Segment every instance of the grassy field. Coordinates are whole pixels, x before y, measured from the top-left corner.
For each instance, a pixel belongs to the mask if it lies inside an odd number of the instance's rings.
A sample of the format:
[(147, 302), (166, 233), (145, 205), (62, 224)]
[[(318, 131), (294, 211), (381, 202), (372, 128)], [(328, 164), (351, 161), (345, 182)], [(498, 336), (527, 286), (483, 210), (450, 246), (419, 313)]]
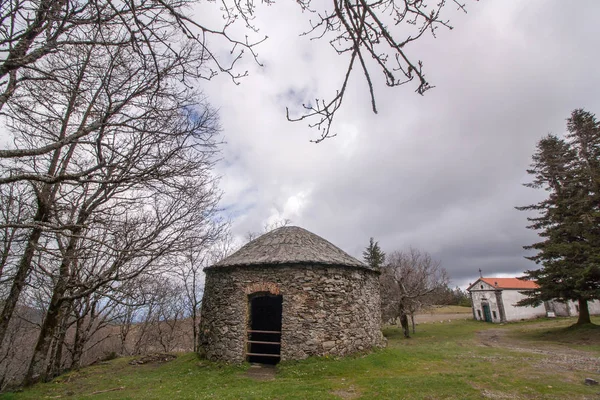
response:
[(97, 399), (376, 399), (568, 399), (599, 399), (600, 386), (585, 386), (583, 382), (586, 377), (600, 380), (600, 327), (578, 330), (567, 327), (575, 320), (555, 319), (501, 325), (493, 325), (469, 320), (419, 326), (413, 338), (405, 340), (396, 328), (385, 329), (389, 347), (371, 353), (341, 359), (315, 358), (297, 362), (286, 362), (279, 365), (274, 380), (258, 381), (246, 376), (248, 365), (230, 366), (200, 360), (193, 354), (182, 354), (175, 360), (162, 364), (129, 365), (130, 358), (118, 359), (66, 374), (49, 383), (37, 385), (18, 393), (7, 393), (0, 397), (6, 399), (90, 398)]
[(449, 314), (453, 313), (460, 314), (467, 314), (472, 315), (472, 311), (471, 307), (455, 306), (434, 306), (430, 308), (423, 312), (423, 314)]

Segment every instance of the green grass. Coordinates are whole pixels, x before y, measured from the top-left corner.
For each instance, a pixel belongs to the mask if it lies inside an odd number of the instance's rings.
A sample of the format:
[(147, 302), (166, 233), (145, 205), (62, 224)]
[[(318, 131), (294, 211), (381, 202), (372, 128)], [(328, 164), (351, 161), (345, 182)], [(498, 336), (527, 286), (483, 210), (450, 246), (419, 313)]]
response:
[(424, 311), (423, 314), (450, 314), (454, 313), (467, 314), (472, 314), (472, 310), (471, 307), (455, 306), (435, 306), (431, 308)]
[[(509, 337), (516, 337), (531, 344), (578, 346), (587, 333), (573, 333), (566, 326), (574, 320), (557, 319), (543, 322), (535, 321), (500, 326), (467, 320), (450, 323), (421, 325), (412, 339), (404, 339), (397, 328), (387, 328), (384, 332), (388, 340), (388, 347), (374, 352), (340, 359), (328, 358), (316, 358), (279, 364), (276, 379), (269, 381), (256, 381), (245, 376), (248, 365), (232, 366), (200, 360), (193, 354), (183, 354), (173, 361), (163, 364), (130, 366), (126, 357), (66, 374), (49, 383), (39, 384), (18, 393), (7, 393), (0, 397), (4, 399), (86, 398), (101, 399), (337, 399), (342, 398), (441, 399), (524, 398), (574, 399), (597, 398), (600, 388), (584, 386), (583, 381), (587, 376), (599, 380), (599, 374), (574, 370), (561, 370), (543, 367), (549, 362), (548, 356), (501, 348), (487, 347), (480, 344), (475, 332), (487, 329), (506, 329)], [(593, 346), (591, 356), (600, 356), (600, 350)], [(124, 389), (109, 392), (93, 393), (116, 388)], [(597, 328), (592, 327), (588, 333), (597, 334)]]
[[(525, 323), (522, 329), (516, 326), (511, 330), (511, 336), (513, 337), (535, 342), (537, 341), (546, 342), (569, 346), (570, 348), (600, 352), (600, 317), (592, 317), (592, 321), (596, 324), (574, 325), (575, 320), (571, 318), (559, 318), (553, 323), (546, 326), (541, 326), (533, 329)], [(530, 321), (529, 325), (533, 325)]]

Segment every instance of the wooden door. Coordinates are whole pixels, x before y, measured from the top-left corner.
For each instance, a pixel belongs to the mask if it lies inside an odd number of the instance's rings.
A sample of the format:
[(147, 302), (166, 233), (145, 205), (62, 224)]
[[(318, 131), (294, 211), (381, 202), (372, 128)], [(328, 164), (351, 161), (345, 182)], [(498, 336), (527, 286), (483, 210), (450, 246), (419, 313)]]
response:
[(484, 304), (482, 305), (484, 314), (484, 318), (486, 322), (492, 322), (492, 319), (489, 304)]

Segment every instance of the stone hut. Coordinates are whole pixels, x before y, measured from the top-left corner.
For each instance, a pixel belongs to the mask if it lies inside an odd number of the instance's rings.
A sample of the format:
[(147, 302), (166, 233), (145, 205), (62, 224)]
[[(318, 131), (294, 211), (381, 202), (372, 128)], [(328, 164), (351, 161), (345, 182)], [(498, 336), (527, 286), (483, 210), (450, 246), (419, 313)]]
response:
[(302, 228), (288, 226), (271, 231), (248, 243), (235, 253), (214, 265), (204, 269), (206, 277), (200, 324), (201, 345), (208, 359), (239, 363), (245, 361), (268, 363), (276, 363), (282, 360), (295, 360), (313, 356), (335, 355), (341, 356), (383, 345), (380, 314), (379, 272), (372, 269), (324, 239)]

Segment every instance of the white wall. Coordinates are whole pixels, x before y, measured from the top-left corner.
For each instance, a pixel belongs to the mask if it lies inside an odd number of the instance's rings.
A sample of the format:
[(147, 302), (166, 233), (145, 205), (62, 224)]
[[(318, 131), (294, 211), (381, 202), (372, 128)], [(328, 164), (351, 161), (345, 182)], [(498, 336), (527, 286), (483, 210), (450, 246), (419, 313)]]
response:
[(548, 311), (555, 311), (555, 316), (560, 317), (568, 317), (574, 315), (575, 311), (576, 312), (573, 301), (569, 301), (564, 303), (553, 300), (548, 302), (549, 307)]
[[(578, 308), (580, 303), (570, 300), (564, 303), (554, 301), (552, 305), (554, 307), (557, 316), (565, 317), (566, 316), (579, 316)], [(600, 301), (596, 300), (592, 301), (588, 301), (588, 306), (590, 315), (600, 315)]]
[(596, 300), (592, 301), (588, 301), (588, 306), (590, 314), (591, 315), (600, 315), (600, 301)]
[(546, 316), (546, 310), (544, 304), (534, 307), (530, 306), (524, 307), (518, 307), (514, 304), (527, 297), (519, 293), (519, 290), (507, 289), (502, 290), (502, 297), (505, 309), (506, 317), (507, 321), (517, 321), (523, 319), (528, 319)]

